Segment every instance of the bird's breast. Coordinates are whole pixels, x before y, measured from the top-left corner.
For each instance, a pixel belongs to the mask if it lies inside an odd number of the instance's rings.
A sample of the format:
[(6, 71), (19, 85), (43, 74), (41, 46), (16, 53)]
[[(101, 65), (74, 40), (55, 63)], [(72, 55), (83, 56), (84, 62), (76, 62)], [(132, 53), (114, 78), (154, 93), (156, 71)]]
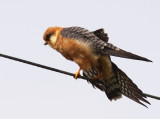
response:
[(55, 49), (63, 55), (66, 59), (71, 60), (75, 62), (84, 70), (88, 70), (90, 69), (92, 65), (96, 65), (97, 63), (98, 57), (94, 52), (92, 47), (91, 46), (91, 45), (81, 41), (72, 39), (62, 39), (61, 42), (57, 42), (55, 48)]

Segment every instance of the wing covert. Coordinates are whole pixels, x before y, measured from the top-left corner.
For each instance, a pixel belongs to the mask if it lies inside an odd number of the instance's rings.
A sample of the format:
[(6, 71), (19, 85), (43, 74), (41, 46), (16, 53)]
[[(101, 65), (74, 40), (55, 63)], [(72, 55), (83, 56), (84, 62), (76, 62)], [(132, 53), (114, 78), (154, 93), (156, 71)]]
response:
[(74, 26), (76, 27), (67, 27), (62, 30), (61, 33), (62, 36), (68, 38), (75, 40), (79, 40), (85, 42), (83, 43), (88, 43), (92, 47), (94, 52), (99, 55), (99, 54), (106, 55), (110, 55), (120, 57), (127, 58), (131, 59), (140, 60), (151, 62), (152, 61), (148, 59), (137, 55), (126, 51), (119, 48), (110, 43), (108, 43), (108, 39), (106, 37), (109, 37), (107, 36), (106, 35), (104, 40), (104, 38), (101, 39), (100, 36), (103, 36), (101, 35), (105, 33), (104, 32), (103, 29), (97, 30), (93, 32), (91, 32), (88, 30), (84, 28), (78, 27)]

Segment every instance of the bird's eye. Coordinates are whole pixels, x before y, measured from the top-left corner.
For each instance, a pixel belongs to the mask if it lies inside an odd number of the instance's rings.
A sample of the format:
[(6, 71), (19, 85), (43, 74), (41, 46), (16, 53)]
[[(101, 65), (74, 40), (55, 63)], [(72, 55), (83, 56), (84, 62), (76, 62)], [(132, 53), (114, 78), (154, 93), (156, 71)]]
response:
[(47, 34), (46, 37), (46, 41), (49, 41), (52, 34)]

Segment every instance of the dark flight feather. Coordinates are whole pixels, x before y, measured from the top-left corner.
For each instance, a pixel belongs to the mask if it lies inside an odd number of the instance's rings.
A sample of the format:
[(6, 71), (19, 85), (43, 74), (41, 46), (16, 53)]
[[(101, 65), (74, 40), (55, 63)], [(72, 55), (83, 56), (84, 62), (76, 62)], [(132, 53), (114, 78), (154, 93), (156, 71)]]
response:
[[(83, 75), (86, 77), (91, 79), (92, 80), (87, 81), (89, 82), (93, 85), (92, 86), (97, 88), (105, 92), (107, 96), (110, 100), (114, 99), (119, 98), (121, 94), (122, 94), (134, 101), (146, 107), (147, 107), (146, 105), (141, 102), (144, 102), (150, 104), (145, 98), (147, 97), (144, 94), (130, 78), (120, 69), (112, 62), (112, 67), (114, 75), (113, 81), (112, 79), (110, 83), (104, 81), (100, 79), (92, 79), (90, 78), (95, 77), (98, 73), (96, 72), (97, 70), (93, 68), (90, 72), (83, 72)], [(99, 29), (95, 31), (92, 32), (98, 37), (102, 39), (103, 41), (108, 42), (108, 36), (104, 31), (103, 29)]]
[(105, 34), (103, 29), (99, 29), (95, 31), (91, 32), (88, 30), (84, 28), (78, 27), (66, 27), (68, 28), (64, 28), (61, 32), (61, 35), (64, 37), (72, 39), (80, 40), (87, 43), (92, 44), (91, 46), (92, 46), (94, 50), (97, 54), (98, 56), (99, 54), (106, 55), (110, 55), (120, 57), (132, 59), (145, 61), (150, 62), (152, 61), (148, 59), (134, 54), (121, 49), (115, 46), (110, 43), (108, 43), (108, 39), (109, 39), (107, 34), (106, 33)]

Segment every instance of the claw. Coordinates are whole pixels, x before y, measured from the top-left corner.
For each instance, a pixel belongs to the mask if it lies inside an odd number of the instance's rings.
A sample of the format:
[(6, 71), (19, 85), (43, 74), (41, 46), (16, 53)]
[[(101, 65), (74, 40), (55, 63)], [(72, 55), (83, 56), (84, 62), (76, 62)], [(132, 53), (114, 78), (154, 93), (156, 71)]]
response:
[(75, 74), (74, 78), (77, 79), (78, 77), (79, 75), (80, 77), (80, 72), (81, 68), (79, 68), (79, 69)]
[(91, 78), (94, 79), (97, 80), (95, 79), (100, 79), (102, 76), (98, 71), (98, 75), (94, 77)]

